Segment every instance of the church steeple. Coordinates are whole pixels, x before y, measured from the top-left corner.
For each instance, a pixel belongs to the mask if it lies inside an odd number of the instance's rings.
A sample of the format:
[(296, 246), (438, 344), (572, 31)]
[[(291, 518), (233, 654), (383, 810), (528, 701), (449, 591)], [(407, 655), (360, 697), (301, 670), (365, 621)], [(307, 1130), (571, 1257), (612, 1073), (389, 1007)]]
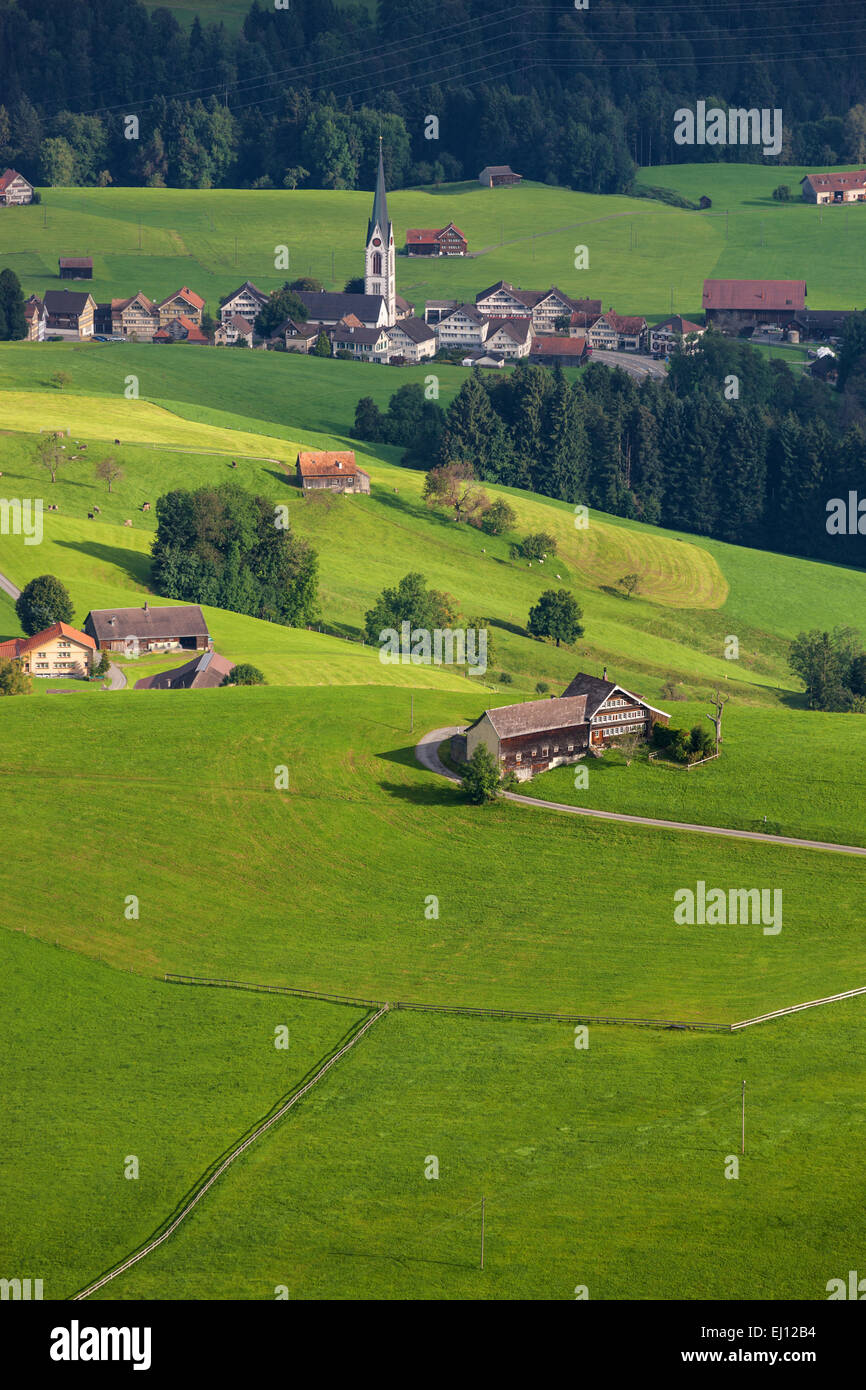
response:
[(380, 296), (385, 300), (388, 327), (396, 323), (396, 297), (393, 229), (388, 214), (382, 144), (380, 135), (377, 178), (372, 211), (368, 226), (365, 256), (365, 294)]

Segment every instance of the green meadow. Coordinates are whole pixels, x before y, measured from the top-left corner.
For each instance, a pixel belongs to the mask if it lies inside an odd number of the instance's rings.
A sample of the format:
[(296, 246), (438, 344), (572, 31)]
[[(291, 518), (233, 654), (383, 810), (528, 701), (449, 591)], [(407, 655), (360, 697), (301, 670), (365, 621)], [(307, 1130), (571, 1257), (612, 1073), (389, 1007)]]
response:
[[(814, 1014), (731, 1037), (589, 1027), (588, 1048), (578, 1051), (568, 1025), (520, 1024), (391, 1013), (383, 1019), (263, 1146), (246, 1154), (169, 1242), (102, 1291), (99, 1298), (273, 1299), (279, 1285), (294, 1299), (574, 1300), (581, 1287), (589, 1299), (825, 1299), (828, 1280), (858, 1266), (864, 1234), (859, 1156), (866, 1134), (862, 1054), (863, 1000), (852, 1000), (821, 1016)], [(740, 1150), (740, 1087), (747, 1078), (747, 1151), (736, 1178), (724, 1177)], [(480, 1266), (480, 1196), (485, 1195), (484, 1270)], [(431, 1157), (438, 1159), (438, 1178), (424, 1178)]]
[[(474, 182), (392, 191), (388, 202), (399, 247), (409, 226), (440, 226), (453, 219), (468, 237), (471, 255), (463, 260), (397, 257), (397, 289), (421, 311), (427, 298), (467, 298), (502, 278), (531, 289), (555, 284), (571, 295), (602, 298), (604, 306), (659, 319), (674, 310), (692, 318), (700, 315), (702, 281), (713, 276), (805, 278), (813, 308), (857, 307), (866, 301), (866, 207), (820, 209), (799, 201), (799, 181), (806, 168), (747, 165), (673, 165), (639, 171), (639, 181), (674, 188), (692, 198), (708, 192), (714, 205), (705, 213), (676, 209), (651, 199), (614, 195), (594, 195), (528, 182), (511, 189), (488, 190)], [(142, 291), (160, 299), (185, 283), (201, 293), (213, 313), (220, 299), (248, 277), (268, 292), (283, 282), (287, 272), (274, 268), (278, 246), (289, 249), (289, 278), (312, 274), (334, 289), (362, 271), (363, 242), (371, 195), (365, 191), (51, 188), (44, 190), (42, 205), (8, 210), (2, 227), (2, 260), (17, 272), (28, 294), (58, 286), (57, 256), (84, 253), (94, 256), (94, 280), (87, 285), (98, 300)], [(795, 200), (785, 205), (772, 200), (772, 190), (781, 180), (790, 184)], [(588, 248), (589, 268), (575, 270), (576, 247)]]

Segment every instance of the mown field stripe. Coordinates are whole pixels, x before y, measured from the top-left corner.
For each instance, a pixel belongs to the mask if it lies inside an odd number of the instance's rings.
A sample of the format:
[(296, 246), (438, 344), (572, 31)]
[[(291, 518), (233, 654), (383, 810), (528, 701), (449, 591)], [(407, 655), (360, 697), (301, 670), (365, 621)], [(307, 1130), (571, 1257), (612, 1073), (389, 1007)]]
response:
[(138, 1251), (121, 1262), (106, 1274), (74, 1295), (71, 1301), (80, 1301), (86, 1298), (138, 1262), (168, 1239), (226, 1169), (262, 1135), (289, 1111), (366, 1033), (389, 1009), (386, 1003), (367, 1019), (344, 1045), (319, 1068), (313, 1077), (291, 1096), (289, 1100), (234, 1149), (195, 1193), (165, 1231)]

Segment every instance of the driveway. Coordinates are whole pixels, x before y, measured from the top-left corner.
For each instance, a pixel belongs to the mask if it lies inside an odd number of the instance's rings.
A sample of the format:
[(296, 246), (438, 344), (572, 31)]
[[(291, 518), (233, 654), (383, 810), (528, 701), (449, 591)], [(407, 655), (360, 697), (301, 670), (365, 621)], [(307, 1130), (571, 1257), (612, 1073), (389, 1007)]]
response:
[(0, 573), (0, 590), (3, 590), (13, 601), (17, 601), (21, 591), (7, 577)]
[(655, 360), (651, 356), (624, 352), (602, 350), (598, 349), (593, 351), (590, 361), (598, 361), (610, 367), (619, 367), (628, 373), (640, 379), (647, 377), (663, 378), (667, 375), (664, 362)]
[(112, 662), (109, 664), (108, 677), (108, 685), (102, 688), (112, 690), (119, 690), (127, 687), (127, 678), (124, 672), (119, 666)]
[[(765, 833), (654, 818), (581, 807), (548, 801), (513, 792), (502, 792), (504, 798), (524, 805), (556, 810), (567, 814), (676, 831), (685, 831), (792, 847), (828, 851), (866, 857), (866, 847), (852, 846), (842, 844), (774, 835)], [(438, 755), (438, 745), (451, 735), (462, 731), (461, 725), (436, 729), (425, 735), (416, 746), (416, 758), (427, 771), (444, 776), (453, 782), (460, 782), (459, 777), (443, 765)]]

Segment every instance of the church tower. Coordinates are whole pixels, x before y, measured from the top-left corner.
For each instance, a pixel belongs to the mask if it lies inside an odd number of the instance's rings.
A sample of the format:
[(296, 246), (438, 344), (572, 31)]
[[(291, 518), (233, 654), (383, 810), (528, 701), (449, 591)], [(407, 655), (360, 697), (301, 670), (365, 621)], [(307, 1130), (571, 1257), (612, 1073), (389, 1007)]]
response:
[(387, 313), (387, 326), (392, 326), (396, 321), (395, 255), (393, 229), (388, 214), (381, 137), (380, 135), (377, 181), (372, 211), (368, 227), (365, 258), (364, 292), (368, 295), (375, 295), (384, 297)]

